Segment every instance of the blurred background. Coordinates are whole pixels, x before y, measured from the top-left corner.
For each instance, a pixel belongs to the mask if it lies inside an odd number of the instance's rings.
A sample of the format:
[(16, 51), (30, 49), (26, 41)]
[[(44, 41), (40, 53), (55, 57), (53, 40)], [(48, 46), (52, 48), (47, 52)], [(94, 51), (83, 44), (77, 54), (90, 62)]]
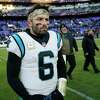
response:
[(13, 31), (22, 31), (26, 29), (27, 27), (27, 15), (28, 11), (34, 4), (35, 3), (45, 3), (49, 5), (50, 7), (50, 22), (49, 29), (59, 32), (59, 26), (61, 23), (65, 23), (73, 32), (73, 34), (76, 38), (77, 37), (83, 36), (85, 30), (89, 28), (91, 28), (96, 31), (97, 35), (95, 36), (100, 37), (100, 5), (99, 0), (42, 0), (44, 1), (40, 0), (0, 0), (0, 37), (3, 37), (11, 35)]

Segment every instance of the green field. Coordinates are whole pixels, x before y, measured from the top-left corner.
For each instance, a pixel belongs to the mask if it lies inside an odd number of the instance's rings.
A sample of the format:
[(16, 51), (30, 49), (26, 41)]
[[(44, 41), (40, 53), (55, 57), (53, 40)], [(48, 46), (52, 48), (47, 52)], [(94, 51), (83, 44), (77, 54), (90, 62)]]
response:
[[(98, 74), (96, 74), (94, 73), (92, 68), (90, 64), (89, 69), (91, 70), (88, 72), (84, 72), (83, 69), (84, 58), (83, 53), (81, 47), (81, 40), (79, 40), (77, 41), (79, 48), (79, 52), (76, 53), (75, 56), (76, 54), (76, 59), (77, 63), (76, 67), (73, 73), (73, 80), (69, 80), (68, 82), (67, 93), (65, 97), (65, 100), (100, 100), (100, 73)], [(6, 64), (7, 56), (7, 52), (5, 48), (0, 48), (0, 100), (18, 100), (17, 96), (16, 95), (13, 91), (9, 86), (7, 82), (6, 71)], [(98, 52), (96, 52), (96, 53), (95, 60), (96, 58), (96, 63), (99, 69), (100, 69), (100, 51)], [(99, 47), (100, 47), (100, 39), (96, 39), (96, 42)]]

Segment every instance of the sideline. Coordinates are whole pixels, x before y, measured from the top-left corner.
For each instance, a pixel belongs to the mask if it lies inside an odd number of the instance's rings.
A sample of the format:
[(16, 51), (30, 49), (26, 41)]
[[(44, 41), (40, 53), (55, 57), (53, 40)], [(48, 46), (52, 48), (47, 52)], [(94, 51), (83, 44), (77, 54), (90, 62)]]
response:
[(69, 87), (67, 87), (67, 91), (68, 90), (84, 98), (86, 99), (84, 100), (95, 100), (95, 99), (89, 96), (88, 96), (85, 94), (76, 90)]

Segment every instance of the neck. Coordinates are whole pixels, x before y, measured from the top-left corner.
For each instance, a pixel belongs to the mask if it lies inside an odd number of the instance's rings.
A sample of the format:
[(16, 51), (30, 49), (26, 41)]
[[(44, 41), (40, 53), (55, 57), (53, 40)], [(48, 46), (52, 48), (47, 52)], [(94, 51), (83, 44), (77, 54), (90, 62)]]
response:
[(30, 29), (30, 33), (34, 35), (35, 36), (37, 36), (33, 31), (31, 27)]

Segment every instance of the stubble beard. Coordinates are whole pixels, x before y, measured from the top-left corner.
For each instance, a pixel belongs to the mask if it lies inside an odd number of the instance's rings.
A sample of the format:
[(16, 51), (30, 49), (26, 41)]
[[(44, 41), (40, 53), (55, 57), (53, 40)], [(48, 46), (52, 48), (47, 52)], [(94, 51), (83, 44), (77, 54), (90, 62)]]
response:
[(41, 36), (47, 33), (47, 29), (44, 30), (36, 28), (34, 30), (33, 26), (31, 30), (32, 34), (34, 34), (36, 36)]

